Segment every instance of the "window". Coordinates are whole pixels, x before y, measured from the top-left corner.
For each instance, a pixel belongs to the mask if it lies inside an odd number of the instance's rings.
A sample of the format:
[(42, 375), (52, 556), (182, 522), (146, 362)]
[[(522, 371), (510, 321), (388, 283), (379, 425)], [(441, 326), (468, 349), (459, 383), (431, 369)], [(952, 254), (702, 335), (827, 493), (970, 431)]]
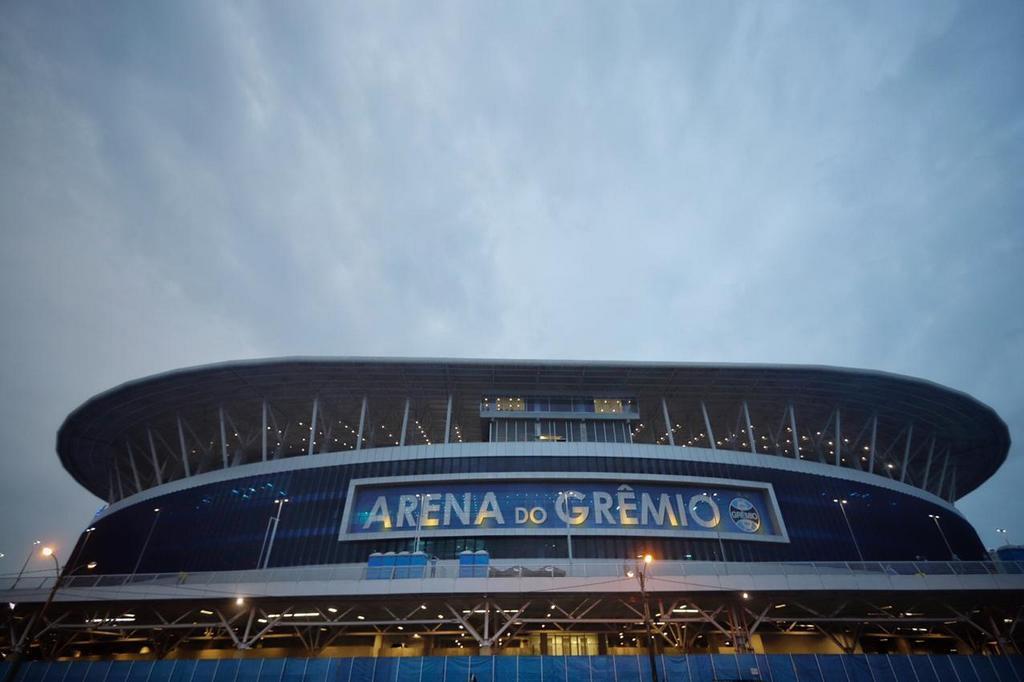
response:
[(521, 412), (526, 411), (526, 403), (524, 399), (519, 397), (499, 397), (495, 399), (496, 410), (500, 411)]
[(616, 399), (594, 399), (594, 411), (597, 413), (623, 413), (623, 401)]

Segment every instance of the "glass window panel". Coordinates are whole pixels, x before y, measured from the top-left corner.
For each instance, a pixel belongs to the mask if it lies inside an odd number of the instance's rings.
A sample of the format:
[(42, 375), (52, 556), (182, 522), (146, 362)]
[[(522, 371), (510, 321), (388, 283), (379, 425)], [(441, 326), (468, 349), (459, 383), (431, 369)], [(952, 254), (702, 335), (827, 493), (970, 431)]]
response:
[(525, 400), (520, 397), (497, 397), (495, 401), (497, 411), (512, 411), (521, 412), (526, 410)]
[(597, 413), (623, 413), (623, 407), (622, 400), (614, 399), (594, 399), (594, 411)]

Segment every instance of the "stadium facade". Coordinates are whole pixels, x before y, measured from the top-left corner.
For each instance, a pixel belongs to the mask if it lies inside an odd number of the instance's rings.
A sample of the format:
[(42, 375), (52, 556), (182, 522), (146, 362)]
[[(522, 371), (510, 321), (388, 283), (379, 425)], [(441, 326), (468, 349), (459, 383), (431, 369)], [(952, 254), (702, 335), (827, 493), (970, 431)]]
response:
[(192, 368), (130, 382), (91, 399), (66, 418), (56, 441), (61, 462), (77, 482), (107, 502), (69, 553), (53, 604), (39, 616), (54, 579), (23, 574), (3, 595), (12, 605), (0, 646), (45, 659), (65, 656), (214, 658), (232, 656), (641, 655), (807, 653), (1015, 653), (1024, 584), (1019, 563), (994, 561), (954, 502), (984, 483), (1004, 461), (1010, 448), (1007, 427), (992, 410), (969, 396), (926, 381), (883, 373), (826, 367), (486, 360), (280, 359)]

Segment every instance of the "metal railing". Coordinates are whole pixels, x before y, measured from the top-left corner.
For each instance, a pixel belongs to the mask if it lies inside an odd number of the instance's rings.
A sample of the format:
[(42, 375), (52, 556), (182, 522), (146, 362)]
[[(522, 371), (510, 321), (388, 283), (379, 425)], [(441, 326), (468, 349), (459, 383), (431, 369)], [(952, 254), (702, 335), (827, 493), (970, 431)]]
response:
[[(563, 560), (555, 561), (533, 560), (493, 560), (477, 578), (461, 575), (458, 561), (435, 561), (422, 568), (422, 575), (409, 573), (410, 567), (396, 567), (390, 577), (375, 568), (374, 578), (368, 578), (366, 564), (348, 564), (233, 571), (94, 575), (77, 575), (66, 579), (62, 589), (122, 587), (136, 585), (160, 586), (258, 583), (359, 581), (366, 580), (453, 579), (464, 580), (513, 578), (626, 578), (626, 572), (636, 567), (633, 560)], [(647, 572), (651, 578), (738, 576), (859, 576), (863, 577), (1009, 575), (1024, 575), (1024, 562), (952, 562), (932, 561), (910, 562), (740, 562), (656, 561)], [(0, 591), (38, 591), (50, 589), (56, 579), (52, 576), (0, 576)]]

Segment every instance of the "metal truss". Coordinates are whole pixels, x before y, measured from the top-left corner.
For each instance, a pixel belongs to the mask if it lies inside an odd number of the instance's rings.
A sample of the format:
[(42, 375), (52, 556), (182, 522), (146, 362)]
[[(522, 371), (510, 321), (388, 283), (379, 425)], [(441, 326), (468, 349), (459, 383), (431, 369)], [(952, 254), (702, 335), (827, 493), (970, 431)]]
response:
[[(40, 622), (38, 605), (19, 605), (4, 612), (0, 652), (20, 651), (34, 657), (53, 658), (73, 655), (149, 654), (159, 658), (210, 649), (243, 650), (258, 648), (285, 649), (293, 655), (316, 656), (338, 644), (372, 646), (372, 655), (386, 654), (384, 647), (419, 647), (424, 654), (447, 649), (474, 649), (483, 656), (541, 641), (569, 634), (595, 634), (602, 653), (624, 652), (647, 642), (643, 603), (639, 594), (536, 594), (453, 598), (362, 600), (325, 598), (296, 600), (273, 599), (215, 600), (188, 602), (55, 603)], [(1024, 602), (1017, 593), (907, 594), (887, 593), (866, 594), (682, 594), (659, 593), (651, 598), (653, 646), (662, 652), (683, 653), (716, 650), (755, 651), (754, 637), (762, 637), (759, 648), (771, 652), (768, 637), (824, 636), (844, 653), (871, 650), (881, 642), (900, 642), (906, 649), (953, 648), (966, 653), (1018, 653), (1022, 647), (1019, 625), (1024, 617)]]
[[(367, 448), (485, 441), (478, 395), (403, 396), (393, 397), (343, 396), (314, 392), (308, 399), (259, 399), (243, 404), (221, 404), (196, 412), (177, 411), (138, 426), (125, 435), (122, 442), (113, 443), (106, 498), (112, 502), (175, 479), (254, 462)], [(957, 464), (952, 442), (941, 423), (898, 419), (863, 406), (820, 405), (798, 408), (794, 401), (738, 398), (734, 401), (697, 397), (641, 399), (639, 416), (628, 423), (631, 442), (680, 447), (694, 447), (807, 460), (873, 473), (927, 490), (950, 501), (957, 499)]]

